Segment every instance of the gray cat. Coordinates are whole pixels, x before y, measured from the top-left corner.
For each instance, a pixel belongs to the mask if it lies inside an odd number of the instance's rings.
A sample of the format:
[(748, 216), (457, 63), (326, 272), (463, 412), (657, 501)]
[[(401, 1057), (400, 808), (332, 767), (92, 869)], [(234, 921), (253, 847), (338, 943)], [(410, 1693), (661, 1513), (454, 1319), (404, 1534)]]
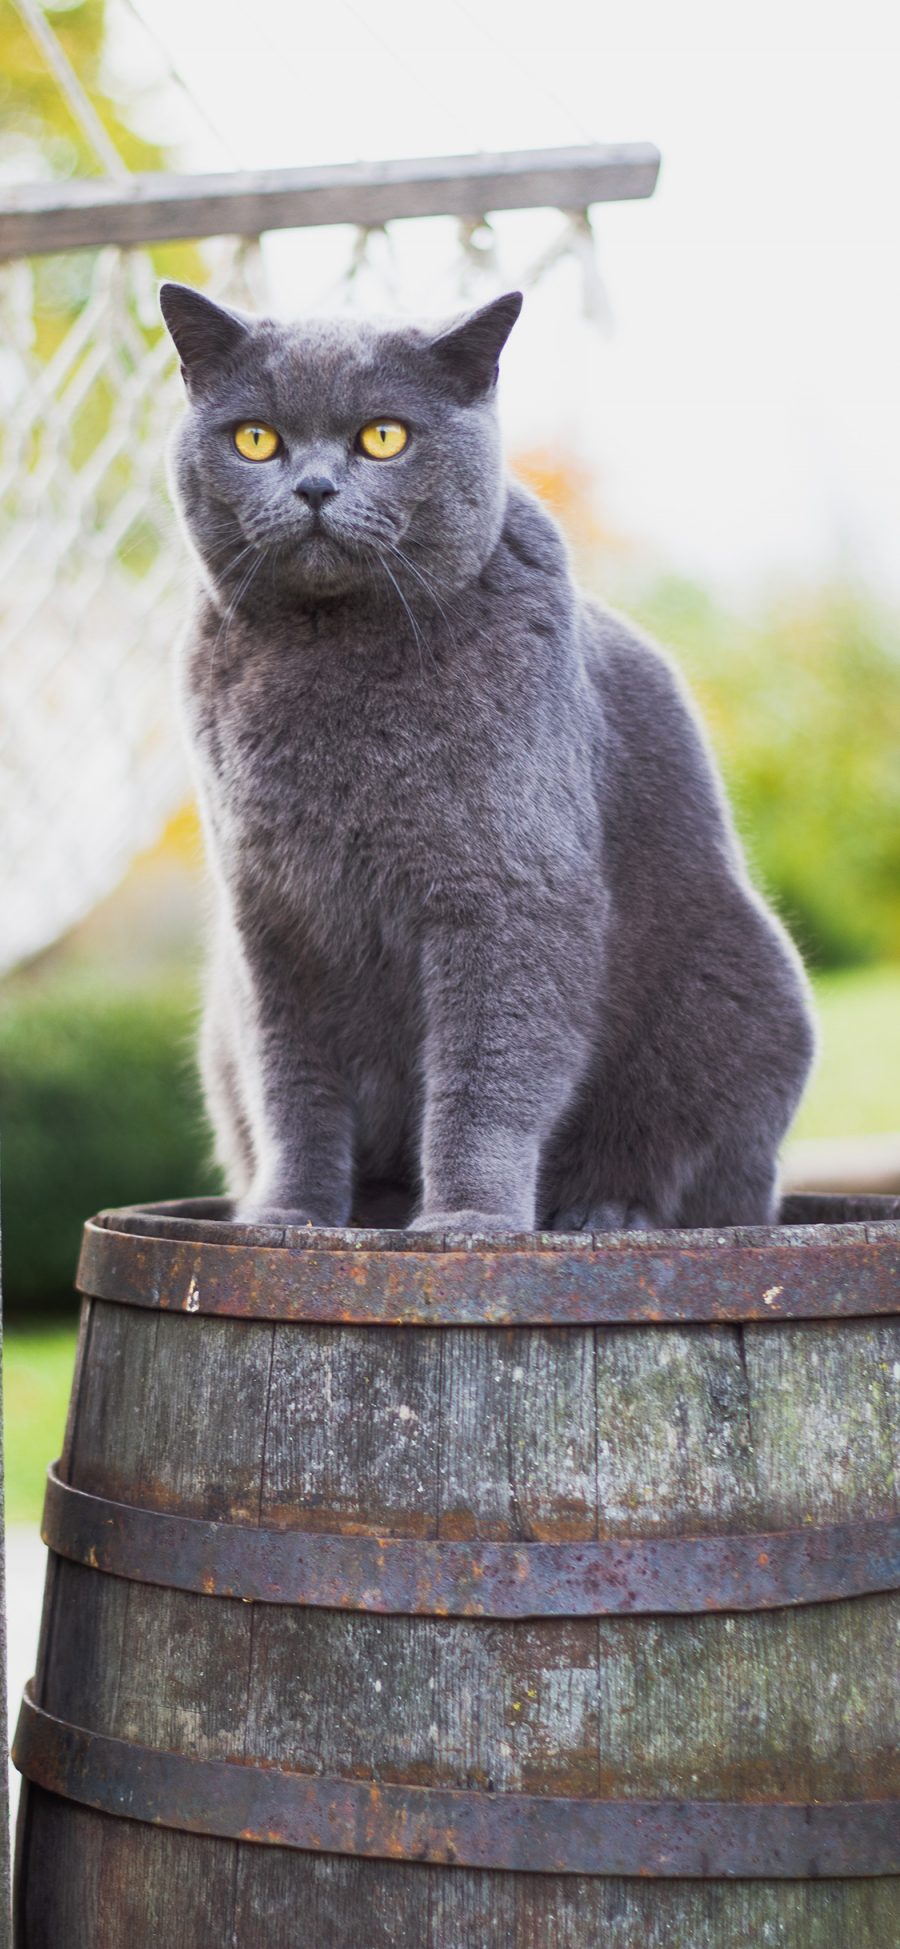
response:
[(316, 320), (293, 326), (235, 315), (180, 285), (164, 284), (160, 303), (183, 365), (189, 409), (174, 442), (173, 484), (202, 581), (181, 661), (183, 704), (196, 763), (217, 904), (203, 1044), (204, 1077), (221, 1159), (240, 1218), (336, 1226), (379, 1219), (464, 1231), (763, 1224), (776, 1216), (778, 1146), (794, 1112), (814, 1050), (804, 979), (794, 948), (749, 883), (708, 749), (678, 678), (665, 657), (627, 623), (577, 595), (561, 537), (547, 512), (504, 475), (495, 406), (496, 363), (522, 302), (512, 293), (443, 330), (397, 323)]

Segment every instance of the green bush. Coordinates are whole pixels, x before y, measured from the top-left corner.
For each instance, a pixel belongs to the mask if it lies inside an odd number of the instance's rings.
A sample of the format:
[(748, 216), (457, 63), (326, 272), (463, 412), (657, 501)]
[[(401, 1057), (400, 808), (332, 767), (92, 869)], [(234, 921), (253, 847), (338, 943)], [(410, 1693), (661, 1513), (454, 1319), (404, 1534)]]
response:
[(139, 988), (102, 988), (96, 976), (42, 973), (7, 983), (0, 995), (0, 1128), (2, 1135), (3, 1286), (6, 1309), (32, 1311), (69, 1302), (84, 1218), (102, 1206), (202, 1195), (218, 1189), (193, 1057), (195, 999), (187, 983), (168, 980)]
[(668, 579), (642, 595), (634, 606), (657, 636), (672, 647), (700, 705), (713, 740), (756, 878), (777, 906), (813, 967), (829, 968), (900, 959), (900, 625), (849, 590), (824, 591), (779, 604), (752, 621), (737, 619), (691, 585)]

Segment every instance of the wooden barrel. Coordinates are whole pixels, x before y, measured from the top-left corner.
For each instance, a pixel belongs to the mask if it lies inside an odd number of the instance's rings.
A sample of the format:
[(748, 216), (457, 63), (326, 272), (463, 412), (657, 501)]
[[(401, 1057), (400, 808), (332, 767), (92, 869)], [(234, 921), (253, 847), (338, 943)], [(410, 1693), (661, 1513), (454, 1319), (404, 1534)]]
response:
[(533, 1949), (896, 1949), (900, 1939), (897, 1698), (900, 1199), (789, 1199), (779, 1228), (485, 1240), (378, 1232), (281, 1232), (228, 1225), (215, 1203), (108, 1213), (87, 1226), (78, 1283), (86, 1299), (64, 1457), (49, 1486), (44, 1530), (51, 1552), (37, 1679), (22, 1708), (15, 1753), (27, 1781), (19, 1829), (18, 1949)]

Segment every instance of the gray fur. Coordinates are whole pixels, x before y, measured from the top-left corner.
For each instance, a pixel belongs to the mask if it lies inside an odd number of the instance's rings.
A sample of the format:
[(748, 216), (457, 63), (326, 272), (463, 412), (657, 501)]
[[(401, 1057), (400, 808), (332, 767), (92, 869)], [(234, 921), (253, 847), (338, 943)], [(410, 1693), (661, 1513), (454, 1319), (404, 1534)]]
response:
[[(221, 1159), (241, 1217), (335, 1225), (382, 1216), (462, 1230), (740, 1224), (771, 1221), (776, 1207), (776, 1154), (809, 1070), (813, 1039), (802, 968), (788, 938), (749, 883), (714, 768), (692, 708), (669, 661), (625, 621), (577, 595), (560, 535), (548, 513), (503, 474), (495, 406), (496, 363), (521, 301), (508, 296), (441, 334), (405, 324), (315, 321), (293, 326), (236, 317), (179, 286), (164, 286), (162, 308), (184, 364), (189, 408), (174, 443), (173, 482), (202, 583), (179, 663), (183, 706), (194, 754), (217, 899), (202, 1064)], [(353, 447), (358, 428), (381, 415), (410, 425), (409, 447), (393, 460), (368, 460)], [(235, 422), (257, 418), (279, 429), (283, 452), (264, 463), (240, 459), (231, 440)], [(334, 489), (316, 510), (297, 488), (313, 479)]]

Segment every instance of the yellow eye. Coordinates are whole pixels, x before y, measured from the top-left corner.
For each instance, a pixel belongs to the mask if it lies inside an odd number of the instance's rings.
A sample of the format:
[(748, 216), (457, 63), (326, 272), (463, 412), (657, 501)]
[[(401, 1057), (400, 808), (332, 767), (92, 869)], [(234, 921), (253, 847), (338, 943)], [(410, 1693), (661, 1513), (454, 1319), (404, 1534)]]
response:
[(280, 435), (272, 428), (264, 424), (247, 422), (236, 426), (234, 433), (234, 443), (237, 450), (245, 459), (256, 461), (264, 461), (272, 458), (279, 451), (281, 444)]
[(402, 451), (408, 442), (408, 430), (402, 423), (391, 420), (380, 420), (369, 423), (362, 428), (358, 436), (358, 443), (363, 452), (370, 458), (379, 459), (388, 459), (394, 457)]

